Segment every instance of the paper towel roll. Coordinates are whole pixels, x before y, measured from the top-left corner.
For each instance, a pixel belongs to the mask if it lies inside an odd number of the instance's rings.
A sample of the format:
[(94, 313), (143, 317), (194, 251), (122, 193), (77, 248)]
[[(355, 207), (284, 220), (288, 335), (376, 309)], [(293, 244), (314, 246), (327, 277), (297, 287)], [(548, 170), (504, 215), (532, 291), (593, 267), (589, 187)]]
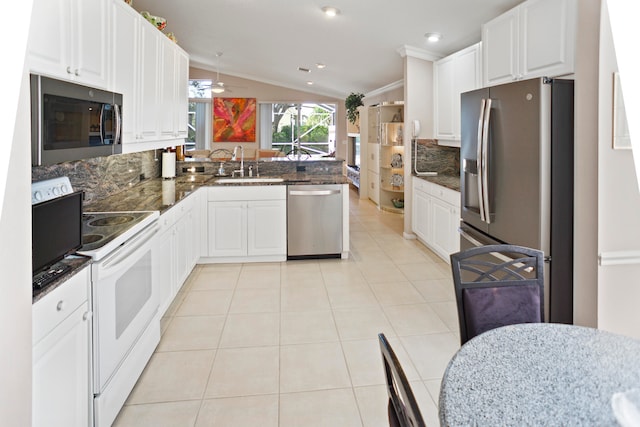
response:
[(175, 204), (175, 180), (165, 180), (161, 182), (162, 186), (162, 205), (169, 206)]
[(162, 178), (174, 178), (176, 175), (176, 152), (163, 152), (162, 155)]

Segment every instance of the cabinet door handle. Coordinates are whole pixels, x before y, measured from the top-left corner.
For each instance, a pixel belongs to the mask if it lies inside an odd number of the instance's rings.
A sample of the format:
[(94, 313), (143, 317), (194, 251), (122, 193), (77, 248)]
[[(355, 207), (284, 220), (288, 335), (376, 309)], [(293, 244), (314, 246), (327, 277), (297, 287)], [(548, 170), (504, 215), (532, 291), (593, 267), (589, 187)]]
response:
[(70, 66), (67, 66), (66, 71), (68, 74), (72, 74), (72, 71)]
[(82, 320), (85, 321), (86, 321), (92, 317), (92, 312), (90, 311), (88, 311), (84, 313), (83, 316)]
[(60, 300), (57, 305), (56, 308), (57, 311), (59, 312), (63, 310), (65, 305), (63, 300)]

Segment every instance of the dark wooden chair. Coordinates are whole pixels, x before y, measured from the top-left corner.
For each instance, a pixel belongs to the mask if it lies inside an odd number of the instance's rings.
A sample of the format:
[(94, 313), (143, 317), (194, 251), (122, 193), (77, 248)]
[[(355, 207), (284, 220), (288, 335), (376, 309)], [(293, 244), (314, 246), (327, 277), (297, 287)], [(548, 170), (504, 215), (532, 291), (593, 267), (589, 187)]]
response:
[(482, 333), (495, 328), (512, 324), (544, 322), (544, 259), (542, 251), (514, 245), (487, 245), (455, 253), (450, 256), (457, 304), (461, 344)]
[(417, 403), (403, 370), (393, 350), (387, 340), (384, 334), (380, 333), (378, 335), (385, 373), (388, 396), (389, 396), (388, 409), (389, 424), (393, 427), (424, 427), (425, 425)]

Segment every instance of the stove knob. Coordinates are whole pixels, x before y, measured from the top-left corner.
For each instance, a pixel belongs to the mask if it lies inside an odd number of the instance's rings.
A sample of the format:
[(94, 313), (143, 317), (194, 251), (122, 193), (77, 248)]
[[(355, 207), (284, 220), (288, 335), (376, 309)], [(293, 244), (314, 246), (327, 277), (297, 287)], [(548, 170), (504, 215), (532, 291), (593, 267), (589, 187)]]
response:
[(70, 191), (69, 190), (66, 185), (67, 184), (62, 184), (61, 186), (61, 190), (62, 194), (66, 194)]
[(41, 192), (40, 191), (36, 191), (33, 196), (33, 198), (37, 201), (41, 201), (43, 197)]
[(53, 187), (52, 191), (53, 195), (57, 196), (61, 194), (60, 191), (61, 190), (57, 187)]

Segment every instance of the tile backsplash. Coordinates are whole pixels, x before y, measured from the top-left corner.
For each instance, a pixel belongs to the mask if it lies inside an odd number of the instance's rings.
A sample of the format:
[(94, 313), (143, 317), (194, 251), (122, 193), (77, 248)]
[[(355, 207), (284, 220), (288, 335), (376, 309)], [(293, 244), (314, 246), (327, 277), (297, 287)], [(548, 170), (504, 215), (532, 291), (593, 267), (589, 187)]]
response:
[(118, 193), (139, 182), (143, 179), (160, 177), (161, 155), (159, 150), (150, 150), (143, 152), (108, 156), (69, 162), (46, 166), (32, 167), (32, 182), (63, 176), (69, 177), (71, 184), (75, 190), (84, 190), (86, 203)]

